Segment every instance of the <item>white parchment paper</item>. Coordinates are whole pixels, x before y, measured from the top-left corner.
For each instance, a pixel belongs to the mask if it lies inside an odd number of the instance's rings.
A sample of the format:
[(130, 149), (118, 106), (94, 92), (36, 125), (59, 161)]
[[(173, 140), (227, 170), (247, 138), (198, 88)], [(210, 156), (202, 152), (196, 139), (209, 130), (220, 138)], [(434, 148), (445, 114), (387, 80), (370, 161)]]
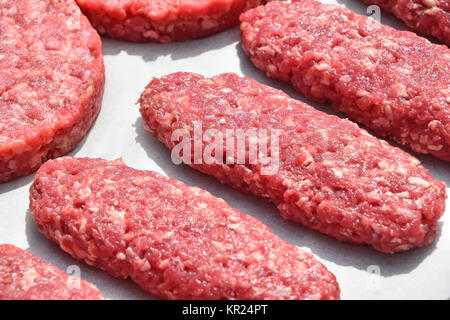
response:
[[(450, 215), (449, 208), (441, 221), (440, 234), (435, 242), (427, 247), (393, 255), (379, 253), (369, 247), (347, 244), (282, 219), (275, 207), (250, 196), (244, 195), (186, 166), (178, 166), (171, 163), (170, 152), (143, 129), (136, 102), (145, 86), (152, 78), (178, 71), (196, 72), (208, 76), (229, 72), (251, 77), (263, 83), (282, 89), (294, 98), (304, 101), (325, 112), (334, 114), (330, 107), (312, 103), (291, 89), (289, 85), (269, 79), (255, 69), (240, 47), (239, 27), (205, 39), (171, 44), (136, 44), (103, 39), (106, 71), (106, 85), (102, 111), (97, 121), (87, 137), (70, 155), (77, 156), (101, 157), (108, 159), (123, 158), (128, 165), (136, 168), (158, 171), (193, 186), (199, 186), (224, 199), (233, 207), (258, 218), (270, 227), (279, 236), (291, 243), (308, 249), (335, 274), (341, 287), (343, 299), (448, 299), (450, 295)], [(148, 299), (152, 298), (130, 281), (114, 279), (104, 272), (85, 265), (73, 259), (56, 246), (45, 239), (38, 231), (28, 209), (28, 191), (33, 175), (0, 185), (0, 243), (9, 243), (31, 251), (36, 255), (64, 270), (79, 270), (70, 266), (78, 266), (81, 277), (97, 285), (107, 299)], [(418, 156), (434, 177), (444, 181), (450, 186), (450, 164), (427, 156)], [(345, 0), (329, 1), (321, 0), (350, 8), (361, 14), (366, 14), (367, 7), (358, 0)], [(381, 16), (382, 22), (400, 29), (407, 29), (404, 25), (389, 14), (382, 12)]]

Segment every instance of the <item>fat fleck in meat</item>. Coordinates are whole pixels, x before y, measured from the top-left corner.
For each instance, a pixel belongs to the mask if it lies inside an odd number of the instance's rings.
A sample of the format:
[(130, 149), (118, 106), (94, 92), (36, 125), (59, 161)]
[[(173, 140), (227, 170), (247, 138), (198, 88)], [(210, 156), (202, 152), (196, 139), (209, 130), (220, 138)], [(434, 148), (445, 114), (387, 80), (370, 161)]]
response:
[(101, 33), (113, 38), (136, 42), (152, 41), (165, 43), (173, 41), (182, 41), (192, 38), (199, 38), (208, 36), (226, 29), (238, 24), (239, 15), (246, 10), (268, 2), (267, 0), (76, 0), (81, 9), (89, 18), (95, 28)]
[(86, 134), (95, 120), (100, 109), (104, 85), (104, 74), (103, 57), (100, 37), (82, 14), (73, 0), (20, 0), (8, 1), (2, 0), (0, 4), (0, 183), (34, 172), (47, 159), (63, 155), (71, 151)]
[(277, 237), (258, 220), (233, 209), (224, 201), (199, 188), (189, 187), (180, 182), (149, 171), (136, 170), (126, 166), (120, 161), (111, 162), (99, 159), (83, 159), (66, 157), (47, 162), (39, 170), (30, 191), (31, 211), (39, 229), (51, 240), (59, 244), (61, 248), (79, 260), (100, 268), (119, 278), (130, 278), (150, 294), (169, 299), (339, 299), (340, 292), (334, 276), (311, 255)]
[(44, 262), (35, 256), (30, 251), (23, 250), (11, 245), (0, 245), (0, 300), (103, 300), (101, 292), (93, 285), (80, 279), (71, 277), (61, 270), (50, 264)]
[(402, 20), (411, 28), (423, 34), (431, 35), (442, 41), (448, 45), (450, 45), (450, 1), (446, 0), (366, 0), (362, 0), (367, 4), (380, 6), (383, 9), (392, 13), (397, 17)]
[(311, 0), (304, 0), (290, 4), (277, 1), (247, 12), (241, 16), (241, 27), (244, 50), (255, 65), (269, 76), (289, 82), (298, 90), (313, 100), (330, 103), (337, 109), (381, 135), (389, 137), (419, 153), (429, 153), (441, 159), (450, 161), (450, 49), (444, 45), (436, 45), (410, 32), (398, 31), (364, 16), (357, 15), (351, 11), (337, 6), (324, 4)]
[[(264, 158), (255, 163), (236, 164), (206, 163), (195, 164), (194, 159), (189, 160), (193, 168), (210, 175), (235, 188), (273, 202), (278, 208), (284, 218), (297, 222), (343, 241), (371, 245), (381, 252), (392, 253), (426, 245), (432, 242), (436, 236), (438, 220), (444, 212), (446, 195), (445, 184), (434, 179), (416, 158), (370, 135), (352, 122), (325, 114), (274, 89), (247, 78), (241, 78), (234, 74), (225, 74), (209, 78), (190, 73), (175, 73), (150, 82), (141, 96), (141, 113), (149, 130), (172, 150), (179, 141), (172, 139), (175, 131), (184, 129), (193, 138), (195, 123), (201, 123), (203, 130), (215, 129), (219, 132), (234, 131), (238, 129), (265, 128), (279, 131), (279, 170), (271, 175), (262, 174)], [(228, 151), (224, 143), (223, 154), (227, 159), (237, 159), (237, 150)], [(203, 143), (203, 150), (209, 146)]]

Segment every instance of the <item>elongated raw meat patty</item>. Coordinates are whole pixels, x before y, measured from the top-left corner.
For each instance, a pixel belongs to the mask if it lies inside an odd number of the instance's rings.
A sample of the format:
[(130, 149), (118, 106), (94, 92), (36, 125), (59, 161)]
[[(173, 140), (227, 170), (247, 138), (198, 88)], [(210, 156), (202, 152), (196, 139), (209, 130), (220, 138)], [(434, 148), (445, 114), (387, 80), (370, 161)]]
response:
[(423, 34), (431, 35), (442, 41), (450, 46), (450, 0), (366, 0), (362, 0), (367, 4), (380, 6), (383, 9), (392, 13), (397, 17), (402, 20), (411, 28)]
[(436, 45), (410, 32), (398, 31), (364, 16), (360, 16), (347, 9), (310, 0), (304, 0), (290, 4), (277, 1), (247, 12), (241, 16), (241, 27), (244, 50), (256, 66), (269, 76), (289, 82), (298, 90), (313, 100), (332, 103), (335, 108), (368, 127), (378, 134), (389, 137), (419, 153), (430, 153), (441, 159), (450, 161), (450, 49), (444, 45)]
[(192, 38), (199, 38), (214, 34), (238, 24), (239, 15), (246, 10), (268, 2), (268, 0), (76, 0), (83, 11), (89, 18), (95, 28), (101, 33), (113, 38), (136, 42), (154, 41), (164, 43), (175, 41), (182, 41)]
[(71, 278), (69, 275), (50, 264), (44, 262), (28, 251), (20, 249), (12, 245), (0, 245), (0, 300), (99, 300), (103, 299), (101, 292), (93, 285), (80, 279)]
[(104, 72), (102, 48), (99, 36), (82, 14), (73, 0), (16, 0), (12, 1), (0, 1), (0, 183), (34, 172), (47, 159), (63, 155), (71, 151), (90, 129), (100, 110), (104, 84)]
[[(445, 184), (432, 178), (429, 173), (416, 158), (370, 135), (352, 122), (328, 115), (289, 97), (281, 91), (268, 87), (248, 78), (241, 78), (234, 74), (224, 74), (207, 79), (199, 75), (190, 73), (175, 73), (150, 82), (141, 96), (141, 113), (146, 123), (146, 127), (171, 149), (192, 144), (192, 153), (180, 149), (179, 155), (194, 168), (213, 176), (237, 189), (271, 201), (279, 208), (283, 217), (322, 232), (343, 241), (369, 244), (379, 251), (392, 253), (426, 245), (432, 242), (436, 235), (438, 220), (444, 212), (446, 195)], [(220, 149), (210, 153), (223, 156), (226, 161), (212, 161), (209, 157), (211, 129), (233, 137), (221, 144), (218, 138)], [(272, 132), (265, 135), (251, 136), (243, 147), (246, 160), (239, 163), (239, 132), (242, 128), (246, 131), (264, 129)], [(261, 151), (266, 144), (268, 153), (251, 161), (250, 140)], [(197, 159), (195, 151), (199, 144), (204, 158)], [(279, 129), (278, 146), (271, 134)], [(268, 167), (276, 168), (274, 160), (278, 160), (278, 170), (269, 171)], [(204, 134), (200, 136), (198, 129), (200, 123)], [(266, 154), (273, 159), (268, 164)]]
[(339, 299), (340, 292), (334, 276), (311, 255), (277, 237), (264, 225), (256, 219), (231, 208), (227, 203), (198, 188), (189, 187), (180, 182), (149, 171), (139, 171), (126, 166), (120, 160), (112, 162), (100, 159), (83, 159), (66, 157), (47, 162), (40, 168), (30, 192), (31, 210), (39, 229), (48, 237), (77, 259), (98, 267), (119, 278), (130, 278), (148, 292), (160, 297), (172, 299)]

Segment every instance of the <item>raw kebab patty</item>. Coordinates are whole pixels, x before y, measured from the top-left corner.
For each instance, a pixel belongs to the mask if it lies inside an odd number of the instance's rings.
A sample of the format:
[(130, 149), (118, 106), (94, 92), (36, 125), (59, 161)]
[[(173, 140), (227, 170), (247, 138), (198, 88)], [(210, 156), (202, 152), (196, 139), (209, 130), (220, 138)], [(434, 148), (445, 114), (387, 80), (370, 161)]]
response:
[(189, 187), (182, 183), (153, 172), (136, 170), (126, 166), (121, 160), (112, 162), (100, 159), (74, 158), (65, 157), (49, 161), (40, 168), (30, 191), (31, 210), (39, 229), (50, 239), (75, 258), (102, 269), (119, 278), (130, 278), (150, 294), (169, 299), (339, 299), (340, 292), (334, 276), (310, 254), (280, 239), (258, 220), (233, 209), (224, 201), (199, 188)]
[(237, 24), (239, 15), (246, 10), (268, 2), (267, 0), (77, 0), (78, 5), (89, 18), (93, 25), (101, 34), (105, 34), (112, 38), (136, 42), (154, 41), (164, 43), (175, 41), (182, 41), (192, 38), (198, 38), (208, 36), (231, 27)]
[(85, 135), (95, 120), (100, 110), (104, 84), (104, 70), (102, 50), (100, 38), (87, 19), (82, 14), (73, 0), (48, 1), (44, 0), (17, 0), (13, 1), (0, 1), (0, 183), (34, 172), (47, 159), (63, 155), (71, 151)]
[(313, 0), (303, 0), (290, 3), (275, 1), (265, 6), (250, 10), (241, 16), (241, 27), (244, 50), (255, 65), (269, 76), (289, 82), (298, 90), (313, 100), (330, 103), (336, 108), (380, 135), (388, 137), (416, 152), (430, 154), (450, 162), (450, 49), (444, 45), (437, 45), (411, 32), (400, 31), (381, 24), (372, 19), (335, 5), (324, 4)]
[[(432, 242), (436, 237), (438, 221), (445, 209), (446, 189), (444, 183), (434, 179), (417, 159), (384, 141), (370, 135), (351, 121), (328, 115), (288, 96), (284, 93), (247, 78), (242, 78), (234, 74), (223, 74), (209, 79), (194, 73), (175, 73), (150, 82), (140, 99), (142, 115), (149, 130), (172, 150), (176, 147), (174, 156), (180, 156), (195, 169), (213, 176), (237, 189), (271, 201), (279, 208), (283, 217), (322, 232), (343, 241), (372, 245), (375, 249), (387, 253), (392, 253), (426, 245)], [(269, 150), (256, 159), (251, 159), (250, 136), (245, 146), (238, 146), (239, 131), (266, 129), (268, 134), (251, 137), (258, 150)], [(207, 135), (213, 131), (222, 133), (222, 137), (231, 136), (230, 143), (220, 143), (214, 152), (219, 160), (209, 159), (211, 140)], [(272, 143), (274, 131), (279, 130), (278, 143)], [(190, 149), (177, 150), (179, 146), (190, 145)], [(239, 163), (239, 154), (243, 150), (245, 157)], [(196, 148), (202, 151), (198, 160), (197, 155)], [(204, 134), (199, 134), (199, 126)]]
[(386, 10), (392, 13), (397, 17), (402, 20), (411, 28), (416, 31), (427, 35), (431, 35), (442, 41), (450, 46), (450, 0), (366, 0), (362, 0), (369, 5), (377, 5)]
[(63, 271), (48, 263), (46, 263), (27, 250), (23, 250), (12, 245), (0, 245), (0, 300), (103, 300), (101, 292), (93, 285), (78, 278), (71, 277)]

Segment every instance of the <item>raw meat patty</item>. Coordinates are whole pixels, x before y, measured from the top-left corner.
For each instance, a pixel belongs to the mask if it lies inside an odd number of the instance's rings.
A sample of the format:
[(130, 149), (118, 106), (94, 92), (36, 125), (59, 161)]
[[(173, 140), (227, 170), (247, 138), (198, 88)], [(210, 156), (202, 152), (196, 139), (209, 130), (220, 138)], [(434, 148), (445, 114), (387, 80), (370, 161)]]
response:
[(410, 32), (399, 31), (381, 24), (365, 16), (360, 16), (347, 9), (310, 0), (304, 0), (292, 4), (277, 2), (247, 12), (241, 16), (241, 27), (244, 50), (256, 66), (269, 76), (289, 82), (298, 90), (313, 100), (332, 103), (335, 108), (368, 127), (378, 134), (389, 137), (419, 153), (430, 153), (441, 159), (450, 161), (450, 49), (444, 45), (436, 45)]
[(164, 43), (175, 41), (182, 41), (192, 38), (204, 37), (224, 30), (237, 24), (239, 15), (246, 10), (268, 2), (267, 0), (76, 0), (81, 9), (89, 18), (94, 26), (101, 34), (105, 34), (112, 38), (136, 42), (154, 41)]
[(80, 279), (72, 278), (61, 270), (50, 264), (44, 262), (35, 256), (30, 251), (23, 250), (11, 245), (0, 245), (0, 300), (99, 300), (103, 299), (101, 292), (93, 285)]
[(40, 230), (50, 239), (59, 244), (61, 248), (80, 260), (100, 268), (119, 278), (130, 278), (152, 295), (170, 299), (339, 299), (340, 292), (334, 276), (311, 255), (277, 237), (264, 225), (256, 219), (231, 208), (227, 203), (198, 188), (189, 187), (180, 182), (149, 171), (139, 171), (126, 166), (120, 161), (111, 162), (99, 159), (83, 159), (66, 157), (47, 162), (41, 167), (31, 188), (31, 211)]
[[(219, 145), (220, 150), (213, 153), (228, 161), (214, 162), (207, 158), (198, 160), (194, 153), (182, 150), (178, 153), (194, 168), (211, 175), (239, 190), (258, 196), (274, 203), (279, 209), (283, 217), (322, 232), (343, 241), (371, 245), (381, 252), (392, 253), (426, 245), (435, 240), (438, 220), (444, 212), (446, 195), (445, 184), (434, 179), (416, 158), (370, 135), (353, 123), (321, 112), (274, 89), (247, 78), (241, 78), (234, 74), (224, 74), (207, 79), (199, 75), (190, 73), (176, 73), (151, 81), (141, 96), (141, 113), (149, 130), (172, 150), (176, 147), (186, 145), (185, 138), (180, 141), (179, 136), (186, 136), (194, 151), (199, 142), (203, 156), (209, 154), (210, 138), (206, 133), (214, 129), (225, 137), (229, 131), (237, 137)], [(239, 130), (255, 130), (263, 129), (271, 131), (264, 135), (253, 137), (253, 144), (261, 150), (267, 144), (267, 155), (274, 155), (269, 163), (264, 155), (251, 163), (249, 140), (243, 148), (245, 152), (245, 161), (238, 163), (239, 152), (243, 152), (236, 146)], [(279, 129), (278, 147), (272, 134)], [(267, 170), (268, 165), (274, 168), (278, 159), (278, 170)], [(199, 137), (199, 123), (205, 135)]]
[(450, 0), (366, 0), (362, 0), (367, 4), (380, 6), (383, 9), (392, 13), (397, 17), (402, 20), (411, 28), (423, 34), (431, 35), (442, 41), (450, 46)]
[(49, 1), (45, 0), (17, 0), (13, 1), (0, 1), (0, 183), (34, 172), (47, 159), (63, 155), (71, 151), (85, 135), (95, 120), (100, 109), (104, 84), (104, 71), (102, 49), (99, 36), (72, 0)]

